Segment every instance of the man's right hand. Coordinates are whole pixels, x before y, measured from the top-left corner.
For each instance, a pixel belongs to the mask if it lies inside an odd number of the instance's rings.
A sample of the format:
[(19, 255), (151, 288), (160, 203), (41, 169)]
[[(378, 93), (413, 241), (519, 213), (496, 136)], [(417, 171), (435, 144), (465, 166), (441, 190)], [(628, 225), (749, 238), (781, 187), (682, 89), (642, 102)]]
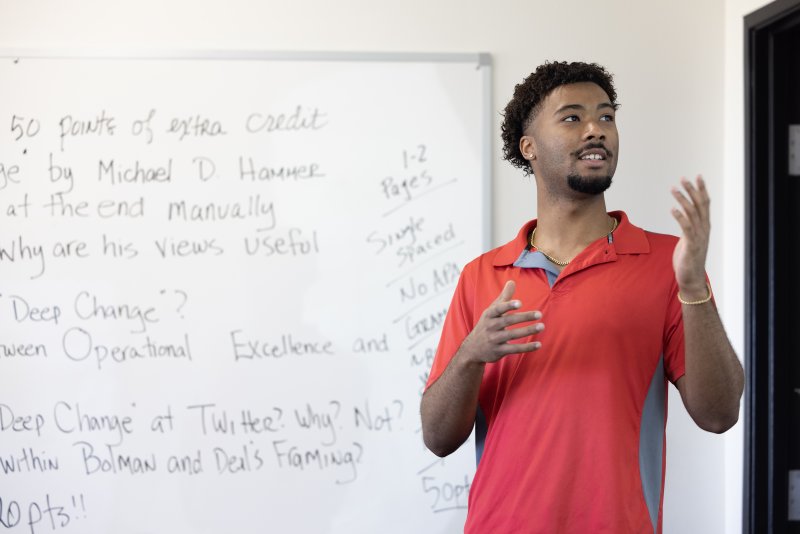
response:
[(538, 321), (543, 317), (540, 311), (532, 311), (511, 313), (521, 307), (522, 303), (518, 300), (511, 300), (515, 290), (515, 282), (509, 279), (499, 295), (491, 305), (485, 309), (476, 325), (471, 332), (465, 339), (458, 351), (463, 363), (488, 363), (497, 361), (508, 355), (535, 351), (541, 347), (541, 343), (537, 341), (522, 343), (510, 343), (512, 341), (528, 337), (540, 333), (544, 328), (544, 324), (540, 322), (532, 325), (513, 327), (516, 325)]

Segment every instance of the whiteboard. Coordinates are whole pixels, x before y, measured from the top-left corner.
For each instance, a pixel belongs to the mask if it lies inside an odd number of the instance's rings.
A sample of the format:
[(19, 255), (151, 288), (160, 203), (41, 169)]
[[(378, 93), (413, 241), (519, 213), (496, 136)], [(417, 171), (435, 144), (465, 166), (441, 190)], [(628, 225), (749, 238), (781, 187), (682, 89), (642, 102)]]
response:
[(0, 371), (0, 522), (10, 533), (460, 533), (475, 461), (470, 445), (443, 461), (425, 450), (421, 438), (418, 403), (447, 308), (462, 265), (488, 247), (490, 61), (486, 55), (299, 54), (211, 53), (141, 57), (5, 52), (0, 59)]

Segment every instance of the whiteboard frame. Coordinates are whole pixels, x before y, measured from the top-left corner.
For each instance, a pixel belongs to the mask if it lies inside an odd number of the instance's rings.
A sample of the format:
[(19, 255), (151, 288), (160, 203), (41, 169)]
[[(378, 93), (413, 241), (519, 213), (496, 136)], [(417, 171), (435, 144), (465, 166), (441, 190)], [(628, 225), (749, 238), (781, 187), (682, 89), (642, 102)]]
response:
[(128, 60), (139, 59), (162, 60), (215, 60), (322, 61), (405, 62), (439, 62), (472, 63), (482, 71), (482, 125), (481, 140), (482, 150), (481, 189), (483, 214), (481, 243), (483, 251), (488, 251), (492, 246), (491, 222), (492, 218), (492, 135), (493, 130), (492, 111), (492, 59), (490, 53), (384, 52), (311, 51), (210, 50), (161, 51), (155, 50), (117, 50), (103, 53), (93, 49), (66, 49), (60, 50), (36, 49), (0, 49), (0, 58), (16, 60), (23, 59), (107, 59)]

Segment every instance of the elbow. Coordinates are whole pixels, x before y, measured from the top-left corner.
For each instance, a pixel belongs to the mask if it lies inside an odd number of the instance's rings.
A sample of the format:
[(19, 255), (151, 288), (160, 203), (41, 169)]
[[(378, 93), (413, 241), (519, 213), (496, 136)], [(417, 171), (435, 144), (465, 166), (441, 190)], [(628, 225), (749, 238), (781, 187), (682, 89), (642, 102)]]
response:
[(469, 436), (471, 429), (470, 427), (465, 433), (449, 426), (444, 422), (440, 421), (438, 422), (427, 420), (423, 415), (422, 426), (423, 442), (427, 449), (437, 456), (443, 458), (456, 451), (466, 440)]
[(702, 424), (698, 423), (698, 426), (704, 430), (713, 433), (717, 434), (721, 434), (727, 431), (735, 425), (738, 420), (738, 416), (737, 418), (730, 420), (724, 420), (720, 419), (712, 422), (706, 422)]
[(443, 437), (434, 432), (435, 431), (425, 429), (425, 425), (423, 425), (423, 441), (427, 449), (440, 458), (444, 458), (454, 452), (460, 446), (460, 442), (454, 446), (452, 442), (441, 438)]
[(727, 392), (710, 395), (692, 395), (690, 391), (685, 391), (684, 400), (685, 407), (698, 427), (708, 432), (721, 434), (729, 430), (737, 424), (740, 414), (740, 402), (743, 388), (741, 382)]
[(724, 413), (720, 413), (704, 417), (693, 417), (693, 418), (698, 426), (705, 431), (717, 434), (721, 434), (729, 430), (738, 422), (739, 416), (738, 404), (735, 410), (731, 409)]
[(443, 458), (455, 451), (450, 448), (440, 446), (426, 442), (425, 444), (429, 451), (438, 457)]
[(428, 392), (423, 395), (421, 406), (421, 422), (423, 442), (427, 449), (437, 456), (442, 458), (454, 452), (467, 440), (473, 426), (466, 421), (462, 424), (452, 417), (442, 416), (440, 411), (435, 410), (436, 404), (432, 405)]

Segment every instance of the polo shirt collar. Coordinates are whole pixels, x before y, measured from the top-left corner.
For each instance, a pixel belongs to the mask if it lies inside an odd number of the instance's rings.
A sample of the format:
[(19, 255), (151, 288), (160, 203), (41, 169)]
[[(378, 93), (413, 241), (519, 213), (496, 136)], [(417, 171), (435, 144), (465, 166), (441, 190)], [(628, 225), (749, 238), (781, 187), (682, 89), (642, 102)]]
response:
[[(613, 233), (611, 246), (615, 249), (616, 254), (642, 254), (651, 252), (645, 231), (631, 223), (625, 213), (621, 211), (613, 211), (608, 213), (619, 220), (618, 226)], [(535, 219), (525, 224), (514, 239), (501, 247), (493, 260), (493, 266), (508, 266), (514, 264), (528, 247), (529, 236), (538, 221)]]

